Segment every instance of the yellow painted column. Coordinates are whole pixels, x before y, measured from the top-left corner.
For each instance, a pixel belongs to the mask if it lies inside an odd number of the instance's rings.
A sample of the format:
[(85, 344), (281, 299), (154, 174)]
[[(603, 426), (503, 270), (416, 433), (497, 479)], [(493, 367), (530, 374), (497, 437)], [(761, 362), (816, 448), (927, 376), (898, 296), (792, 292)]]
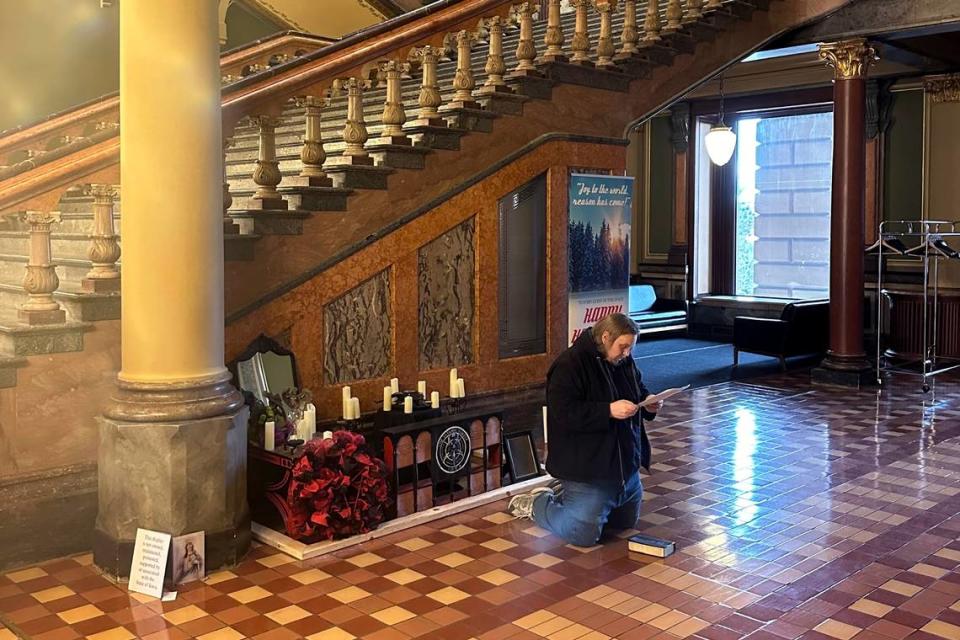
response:
[(117, 401), (106, 412), (111, 417), (142, 420), (162, 418), (168, 409), (133, 406), (152, 396), (165, 408), (181, 402), (205, 406), (176, 410), (171, 417), (196, 418), (221, 414), (237, 405), (224, 364), (223, 251), (222, 222), (222, 139), (217, 3), (209, 0), (164, 0), (160, 2), (134, 0), (120, 4), (120, 88), (123, 251), (122, 306), (122, 364)]

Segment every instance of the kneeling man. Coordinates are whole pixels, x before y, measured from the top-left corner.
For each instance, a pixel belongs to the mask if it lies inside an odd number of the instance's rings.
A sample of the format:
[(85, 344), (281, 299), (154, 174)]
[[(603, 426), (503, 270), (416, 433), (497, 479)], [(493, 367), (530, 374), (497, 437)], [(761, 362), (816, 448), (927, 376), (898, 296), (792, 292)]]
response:
[(649, 410), (638, 406), (649, 394), (630, 354), (636, 342), (638, 330), (634, 322), (624, 314), (616, 313), (607, 316), (582, 333), (571, 347), (558, 356), (547, 375), (548, 430), (549, 448), (546, 469), (558, 481), (553, 488), (541, 488), (511, 499), (507, 510), (516, 517), (531, 518), (538, 525), (576, 546), (591, 546), (597, 543), (604, 529), (626, 529), (634, 527), (640, 512), (643, 491), (638, 470), (641, 466), (649, 471), (650, 448), (643, 422), (654, 418), (662, 403), (657, 403)]

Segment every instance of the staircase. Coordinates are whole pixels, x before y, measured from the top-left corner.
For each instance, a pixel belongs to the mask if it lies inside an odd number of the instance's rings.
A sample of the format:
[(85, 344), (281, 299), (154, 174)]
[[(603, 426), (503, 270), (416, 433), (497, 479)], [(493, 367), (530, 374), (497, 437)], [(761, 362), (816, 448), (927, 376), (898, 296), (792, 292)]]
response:
[[(843, 0), (783, 0), (781, 15), (772, 16), (771, 0), (676, 0), (573, 2), (575, 9), (561, 14), (559, 0), (542, 3), (495, 0), (440, 2), (333, 44), (301, 34), (287, 34), (224, 56), (225, 209), (224, 214), (228, 320), (236, 320), (303, 276), (308, 267), (314, 274), (402, 225), (412, 213), (449, 194), (451, 181), (467, 182), (462, 168), (488, 156), (491, 164), (554, 132), (623, 138), (626, 125), (652, 113), (784, 29), (843, 4)], [(0, 228), (0, 387), (15, 383), (15, 370), (31, 355), (83, 350), (83, 335), (97, 323), (120, 318), (119, 291), (105, 283), (89, 283), (91, 238), (120, 240), (120, 198), (96, 217), (89, 183), (117, 183), (119, 154), (117, 98), (111, 97), (28, 128), (0, 135), (0, 213), (7, 214)], [(65, 320), (25, 322), (17, 306), (46, 294), (65, 311)], [(36, 249), (46, 243), (60, 283), (53, 285), (23, 284), (26, 264), (46, 265)], [(28, 208), (61, 212), (47, 232), (16, 214)], [(276, 259), (278, 251), (309, 253), (309, 263)], [(578, 95), (606, 109), (578, 111)], [(694, 55), (704, 47), (714, 47), (706, 60)], [(566, 130), (552, 124), (566, 118)]]

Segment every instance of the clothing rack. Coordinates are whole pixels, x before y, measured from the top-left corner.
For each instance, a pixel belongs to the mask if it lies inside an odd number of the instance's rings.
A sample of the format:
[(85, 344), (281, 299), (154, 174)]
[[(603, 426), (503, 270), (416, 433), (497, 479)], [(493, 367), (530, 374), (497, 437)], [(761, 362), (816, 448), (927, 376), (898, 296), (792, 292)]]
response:
[[(883, 372), (894, 371), (922, 376), (921, 388), (924, 393), (930, 390), (929, 379), (960, 367), (960, 359), (939, 356), (937, 350), (939, 294), (939, 263), (943, 260), (960, 259), (960, 254), (955, 247), (960, 246), (960, 234), (957, 230), (958, 222), (929, 220), (900, 220), (880, 222), (877, 242), (866, 250), (868, 254), (877, 253), (877, 311), (876, 326), (877, 342), (876, 349), (877, 383), (883, 385)], [(883, 288), (884, 258), (894, 256), (919, 260), (923, 264), (922, 343), (920, 358), (903, 362), (896, 366), (888, 363), (882, 352), (883, 324), (883, 299), (889, 295)]]

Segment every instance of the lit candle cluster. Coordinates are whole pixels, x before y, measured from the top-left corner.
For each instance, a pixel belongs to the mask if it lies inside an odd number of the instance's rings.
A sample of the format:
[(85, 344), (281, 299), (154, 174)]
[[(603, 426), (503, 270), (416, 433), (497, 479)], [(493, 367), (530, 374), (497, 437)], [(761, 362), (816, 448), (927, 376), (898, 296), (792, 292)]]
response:
[(349, 386), (344, 386), (342, 389), (342, 416), (343, 420), (359, 420), (361, 416), (359, 401), (358, 397), (353, 397)]

